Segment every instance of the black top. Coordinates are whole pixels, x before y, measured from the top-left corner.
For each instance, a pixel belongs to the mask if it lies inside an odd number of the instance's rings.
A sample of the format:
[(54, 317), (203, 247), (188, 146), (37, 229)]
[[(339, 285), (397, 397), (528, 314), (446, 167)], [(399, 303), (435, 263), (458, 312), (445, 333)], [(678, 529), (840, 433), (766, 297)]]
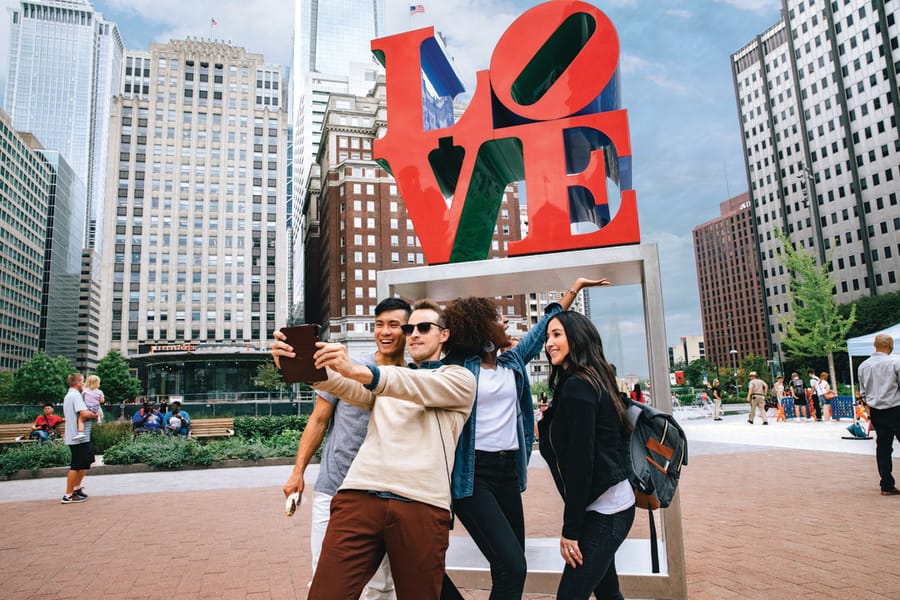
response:
[(628, 478), (628, 429), (623, 425), (607, 392), (603, 391), (598, 395), (589, 382), (579, 375), (573, 375), (561, 381), (557, 388), (550, 406), (539, 423), (540, 454), (547, 461), (555, 482), (565, 502), (562, 536), (571, 539), (579, 539), (585, 514), (586, 507), (612, 486)]

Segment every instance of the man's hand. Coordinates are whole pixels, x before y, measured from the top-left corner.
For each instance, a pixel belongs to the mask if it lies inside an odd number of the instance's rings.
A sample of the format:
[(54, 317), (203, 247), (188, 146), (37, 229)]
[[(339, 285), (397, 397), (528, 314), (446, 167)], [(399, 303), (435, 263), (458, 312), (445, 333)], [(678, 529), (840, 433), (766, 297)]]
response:
[(279, 329), (273, 332), (274, 340), (271, 345), (271, 351), (276, 367), (280, 368), (279, 358), (282, 356), (293, 358), (297, 357), (292, 347), (286, 343), (286, 336)]
[(373, 375), (369, 368), (352, 361), (346, 348), (343, 344), (318, 342), (316, 344), (318, 349), (314, 355), (316, 368), (329, 368), (340, 375), (364, 384), (372, 383)]
[(302, 496), (305, 484), (303, 477), (303, 472), (295, 473), (293, 472), (282, 489), (286, 499), (293, 493), (297, 492)]

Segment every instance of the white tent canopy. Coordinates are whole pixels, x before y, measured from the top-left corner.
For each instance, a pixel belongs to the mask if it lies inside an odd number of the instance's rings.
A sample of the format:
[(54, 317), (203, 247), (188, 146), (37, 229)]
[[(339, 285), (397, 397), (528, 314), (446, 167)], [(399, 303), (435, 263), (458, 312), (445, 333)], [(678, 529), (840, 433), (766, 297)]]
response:
[(848, 348), (848, 354), (851, 356), (869, 356), (875, 353), (873, 344), (875, 336), (879, 334), (888, 334), (894, 339), (894, 353), (900, 352), (900, 322), (886, 329), (847, 340)]
[(851, 394), (855, 397), (855, 375), (853, 364), (853, 356), (870, 356), (875, 353), (874, 344), (874, 339), (877, 334), (887, 334), (891, 336), (894, 341), (894, 354), (900, 352), (900, 322), (886, 329), (847, 340), (848, 348), (848, 356), (850, 364), (851, 390)]

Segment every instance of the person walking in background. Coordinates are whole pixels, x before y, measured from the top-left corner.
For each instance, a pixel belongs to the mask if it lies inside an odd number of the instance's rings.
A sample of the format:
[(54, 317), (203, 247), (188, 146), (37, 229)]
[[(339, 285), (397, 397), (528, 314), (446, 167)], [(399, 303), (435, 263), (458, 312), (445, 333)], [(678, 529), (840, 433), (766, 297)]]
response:
[(714, 413), (713, 411), (714, 420), (718, 421), (722, 421), (722, 399), (720, 381), (716, 377), (713, 381), (710, 391), (714, 405)]
[[(72, 504), (86, 501), (88, 497), (82, 486), (83, 480), (94, 461), (93, 449), (90, 442), (91, 430), (91, 422), (97, 418), (97, 414), (87, 408), (82, 393), (84, 386), (84, 377), (79, 373), (72, 373), (67, 378), (68, 390), (63, 403), (65, 419), (65, 444), (69, 447), (71, 454), (71, 462), (66, 481), (66, 492), (62, 499), (62, 504)], [(85, 419), (84, 439), (79, 441), (75, 439), (79, 418)]]
[(617, 389), (614, 375), (604, 356), (600, 336), (590, 319), (578, 313), (567, 311), (557, 315), (548, 323), (545, 348), (551, 364), (550, 384), (553, 400), (540, 424), (540, 453), (548, 464), (555, 483), (564, 501), (563, 524), (560, 540), (560, 552), (565, 562), (556, 597), (567, 600), (587, 600), (593, 592), (599, 600), (622, 600), (615, 564), (615, 554), (630, 530), (635, 516), (635, 496), (628, 478), (630, 471), (628, 445), (631, 427), (626, 417), (626, 406)]
[[(608, 281), (579, 278), (560, 297), (559, 302), (548, 305), (542, 319), (512, 348), (500, 354), (500, 350), (512, 346), (505, 324), (494, 301), (488, 298), (473, 297), (456, 299), (444, 311), (445, 323), (451, 333), (445, 346), (447, 353), (442, 362), (465, 366), (477, 379), (477, 393), (472, 412), (459, 437), (452, 477), (453, 509), (490, 565), (492, 582), (491, 600), (521, 600), (527, 571), (524, 544), (524, 515), (521, 496), (527, 485), (527, 467), (534, 441), (533, 402), (526, 364), (539, 355), (545, 341), (547, 324), (553, 316), (569, 308), (582, 288), (609, 285)], [(462, 598), (452, 583), (445, 575), (441, 597), (445, 600)]]
[(795, 417), (799, 419), (802, 416), (809, 420), (809, 412), (804, 383), (797, 372), (792, 372), (791, 379), (789, 383), (791, 392), (794, 399), (795, 409)]
[[(286, 498), (295, 492), (302, 495), (305, 486), (304, 475), (310, 461), (325, 439), (318, 474), (314, 488), (310, 532), (310, 545), (312, 560), (312, 576), (314, 576), (321, 552), (322, 544), (330, 518), (332, 500), (343, 482), (349, 468), (366, 436), (370, 412), (325, 392), (317, 392), (315, 404), (299, 442), (294, 467), (282, 490)], [(404, 366), (405, 336), (401, 327), (407, 323), (412, 309), (407, 302), (398, 298), (385, 298), (375, 308), (374, 333), (375, 352), (356, 358), (360, 364), (383, 366)], [(394, 596), (394, 585), (386, 555), (367, 586), (363, 597), (367, 600), (388, 600)], [(277, 366), (280, 356), (276, 351), (284, 346), (285, 334), (275, 331), (272, 354)]]
[(833, 399), (834, 395), (832, 391), (828, 380), (829, 376), (827, 372), (821, 372), (819, 376), (819, 382), (817, 388), (820, 404), (822, 408), (824, 421), (830, 421), (832, 416), (831, 400)]
[(635, 383), (633, 388), (630, 394), (630, 398), (635, 401), (641, 403), (645, 403), (644, 396), (641, 387), (639, 383)]
[(766, 396), (768, 392), (768, 386), (764, 380), (758, 378), (758, 374), (754, 371), (750, 371), (749, 375), (747, 401), (750, 405), (750, 411), (748, 419), (748, 423), (753, 424), (755, 419), (755, 414), (758, 408), (763, 421), (763, 426), (768, 424), (765, 405)]
[[(100, 383), (100, 378), (95, 375), (89, 375), (85, 381), (83, 395), (85, 405), (93, 412), (97, 415), (96, 420), (98, 424), (103, 422), (103, 414), (102, 405), (105, 401), (104, 392), (99, 389)], [(79, 415), (78, 422), (78, 433), (74, 436), (73, 441), (83, 441), (87, 438), (84, 433), (85, 429), (85, 424), (83, 418)]]
[(859, 389), (860, 395), (868, 407), (871, 424), (876, 432), (876, 462), (880, 478), (881, 495), (888, 496), (900, 495), (892, 473), (892, 455), (894, 439), (900, 440), (900, 357), (892, 355), (894, 344), (891, 336), (884, 334), (877, 334), (874, 340), (875, 353), (858, 367)]
[(813, 369), (809, 369), (808, 372), (809, 384), (809, 388), (811, 391), (811, 398), (816, 421), (822, 421), (822, 409), (819, 396), (819, 378)]

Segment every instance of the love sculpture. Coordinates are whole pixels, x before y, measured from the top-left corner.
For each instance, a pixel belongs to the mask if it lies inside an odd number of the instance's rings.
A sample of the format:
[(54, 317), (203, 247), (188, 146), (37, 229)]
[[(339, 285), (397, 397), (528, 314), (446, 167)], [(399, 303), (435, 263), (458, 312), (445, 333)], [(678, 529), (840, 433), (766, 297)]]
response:
[[(578, 1), (552, 0), (524, 12), (505, 32), (494, 49), (489, 70), (477, 72), (476, 91), (460, 120), (438, 129), (425, 127), (429, 85), (440, 98), (451, 99), (464, 90), (430, 27), (372, 40), (373, 53), (386, 68), (388, 132), (373, 145), (376, 159), (393, 174), (429, 265), (486, 259), (488, 254), (504, 190), (511, 182), (525, 180), (529, 228), (525, 238), (508, 243), (509, 256), (640, 243), (635, 193), (631, 181), (631, 151), (626, 110), (621, 110), (618, 77), (619, 42), (615, 29), (606, 15), (594, 6)], [(607, 179), (619, 187), (620, 206), (610, 220)], [(573, 233), (573, 223), (593, 223), (590, 233)]]

